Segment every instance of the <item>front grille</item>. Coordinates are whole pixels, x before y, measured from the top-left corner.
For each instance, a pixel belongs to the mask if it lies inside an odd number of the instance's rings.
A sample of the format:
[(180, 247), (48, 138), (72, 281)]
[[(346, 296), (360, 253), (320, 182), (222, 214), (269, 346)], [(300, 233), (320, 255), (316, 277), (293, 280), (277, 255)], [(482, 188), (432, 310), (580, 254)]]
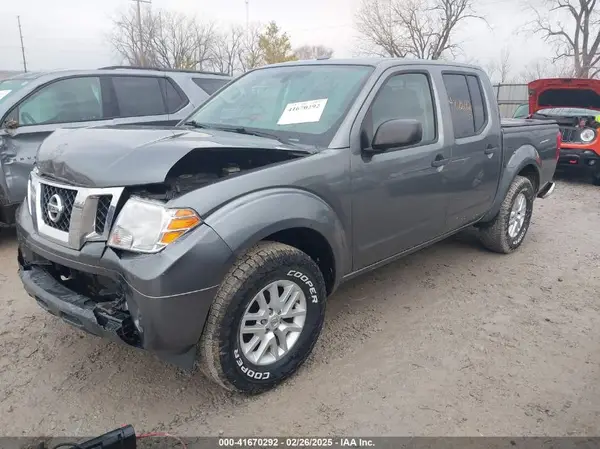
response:
[(104, 195), (99, 197), (98, 202), (96, 214), (95, 225), (95, 232), (98, 234), (102, 234), (105, 230), (110, 204), (112, 200), (112, 195)]
[[(45, 224), (60, 231), (69, 232), (70, 222), (77, 191), (75, 190), (57, 187), (41, 183), (41, 214)], [(51, 200), (54, 207), (58, 204), (63, 207), (57, 208), (49, 207)]]
[(562, 137), (562, 141), (565, 142), (573, 142), (577, 141), (577, 132), (576, 128), (571, 128), (561, 127), (560, 129)]

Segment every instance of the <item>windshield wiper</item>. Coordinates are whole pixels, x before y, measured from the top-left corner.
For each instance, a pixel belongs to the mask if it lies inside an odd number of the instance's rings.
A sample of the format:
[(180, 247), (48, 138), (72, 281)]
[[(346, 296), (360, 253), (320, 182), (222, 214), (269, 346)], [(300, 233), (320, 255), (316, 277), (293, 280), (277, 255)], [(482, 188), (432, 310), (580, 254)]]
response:
[(208, 129), (209, 127), (208, 125), (197, 122), (193, 120), (191, 120), (183, 123), (183, 125), (190, 126), (197, 128)]
[(260, 131), (251, 130), (247, 128), (243, 127), (234, 126), (208, 125), (204, 125), (200, 124), (202, 127), (240, 134), (249, 135), (271, 139), (276, 140), (283, 144), (289, 145), (290, 143), (281, 138), (276, 135)]
[(207, 124), (202, 123), (192, 120), (183, 123), (184, 125), (191, 126), (195, 128), (204, 129), (212, 129), (229, 132), (266, 138), (276, 140), (283, 144), (292, 145), (291, 143), (281, 138), (276, 135), (260, 131), (251, 130), (245, 127), (227, 126)]
[(260, 137), (268, 138), (280, 141), (282, 143), (288, 143), (279, 137), (273, 134), (267, 133), (260, 131), (250, 130), (244, 127), (222, 127), (218, 128), (225, 131), (229, 131), (234, 132), (239, 134), (250, 135)]

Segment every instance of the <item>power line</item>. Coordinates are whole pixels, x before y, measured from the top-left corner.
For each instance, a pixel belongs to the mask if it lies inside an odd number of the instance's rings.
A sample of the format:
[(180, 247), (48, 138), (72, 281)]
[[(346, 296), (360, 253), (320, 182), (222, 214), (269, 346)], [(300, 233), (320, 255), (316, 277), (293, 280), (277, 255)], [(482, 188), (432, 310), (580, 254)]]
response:
[(26, 62), (25, 51), (23, 41), (22, 29), (21, 28), (20, 16), (17, 16), (18, 25), (20, 38), (21, 46), (22, 58), (23, 62), (24, 72), (27, 72), (27, 66)]

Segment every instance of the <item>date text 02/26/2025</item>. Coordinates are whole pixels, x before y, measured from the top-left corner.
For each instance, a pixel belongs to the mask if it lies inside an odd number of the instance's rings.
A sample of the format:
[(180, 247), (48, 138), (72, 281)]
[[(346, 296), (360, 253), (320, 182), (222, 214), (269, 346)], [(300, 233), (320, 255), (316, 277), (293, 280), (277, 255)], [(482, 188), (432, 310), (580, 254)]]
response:
[(254, 447), (267, 448), (271, 447), (292, 448), (321, 448), (334, 447), (375, 447), (373, 439), (363, 438), (306, 438), (294, 437), (292, 438), (219, 438), (218, 443), (218, 447)]

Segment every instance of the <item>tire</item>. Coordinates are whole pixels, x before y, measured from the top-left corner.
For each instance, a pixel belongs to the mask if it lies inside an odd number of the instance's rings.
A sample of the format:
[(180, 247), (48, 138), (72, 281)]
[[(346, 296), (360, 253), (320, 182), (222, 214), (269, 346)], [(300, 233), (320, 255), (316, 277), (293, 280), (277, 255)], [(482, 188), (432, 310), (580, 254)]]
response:
[(600, 186), (600, 171), (598, 171), (598, 172), (594, 174), (593, 179), (593, 184), (597, 186)]
[[(320, 334), (324, 319), (326, 303), (326, 289), (323, 275), (314, 261), (305, 253), (293, 247), (275, 242), (261, 242), (240, 257), (229, 271), (216, 294), (199, 346), (200, 358), (200, 368), (204, 374), (228, 390), (252, 394), (258, 394), (275, 387), (295, 372), (303, 363), (311, 352)], [(251, 358), (258, 352), (247, 355), (242, 348), (242, 343), (249, 344), (255, 336), (263, 337), (267, 333), (240, 336), (241, 324), (250, 322), (249, 326), (263, 326), (259, 320), (242, 320), (246, 313), (253, 310), (257, 314), (255, 307), (259, 306), (256, 295), (274, 282), (288, 286), (296, 297), (294, 311), (301, 314), (302, 296), (298, 290), (303, 294), (305, 314), (303, 326), (297, 335), (295, 342), (289, 345), (289, 351), (278, 360), (265, 364)], [(273, 358), (272, 354), (280, 352), (270, 346), (264, 357)], [(268, 305), (272, 306), (271, 296), (266, 292), (263, 297), (269, 300)], [(268, 318), (268, 326), (278, 326)], [(278, 293), (284, 289), (278, 285)], [(262, 348), (260, 343), (255, 350)], [(288, 324), (282, 319), (281, 324)], [(274, 342), (282, 341), (279, 337)]]
[[(521, 176), (517, 176), (511, 185), (503, 201), (499, 212), (493, 220), (480, 227), (480, 240), (484, 247), (494, 252), (506, 254), (510, 253), (517, 249), (522, 243), (527, 232), (530, 224), (535, 196), (533, 185), (529, 179)], [(509, 224), (511, 217), (511, 211), (517, 199), (522, 194), (525, 198), (525, 205), (524, 220), (520, 229), (517, 234), (512, 236), (509, 232)]]

